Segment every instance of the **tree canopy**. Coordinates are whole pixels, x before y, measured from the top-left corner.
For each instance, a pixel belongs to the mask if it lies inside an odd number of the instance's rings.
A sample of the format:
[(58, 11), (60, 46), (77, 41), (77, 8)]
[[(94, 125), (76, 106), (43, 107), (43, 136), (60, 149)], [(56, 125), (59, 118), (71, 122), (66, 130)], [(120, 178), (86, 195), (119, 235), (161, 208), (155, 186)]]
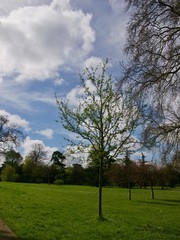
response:
[(146, 100), (151, 110), (151, 117), (149, 118), (148, 127), (146, 130), (146, 136), (150, 142), (152, 139), (171, 144), (172, 148), (177, 148), (180, 143), (180, 105), (179, 103), (180, 83), (179, 79), (180, 75), (180, 3), (178, 0), (146, 0), (124, 0), (128, 3), (128, 7), (132, 9), (132, 14), (127, 29), (128, 35), (125, 50), (129, 57), (129, 61), (127, 65), (124, 69), (124, 80), (129, 82), (133, 93)]
[(16, 124), (11, 124), (8, 118), (9, 117), (1, 116), (0, 117), (0, 154), (4, 154), (6, 151), (11, 150), (14, 146), (18, 145), (23, 138), (23, 134), (18, 128)]

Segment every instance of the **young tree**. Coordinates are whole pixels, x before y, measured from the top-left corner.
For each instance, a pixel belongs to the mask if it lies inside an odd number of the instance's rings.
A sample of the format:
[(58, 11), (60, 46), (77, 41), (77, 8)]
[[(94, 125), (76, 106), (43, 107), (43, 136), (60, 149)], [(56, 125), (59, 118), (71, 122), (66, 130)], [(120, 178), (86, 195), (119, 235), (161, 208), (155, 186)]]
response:
[(133, 132), (138, 123), (140, 112), (139, 108), (135, 105), (135, 101), (127, 106), (125, 103), (123, 97), (119, 92), (115, 91), (115, 84), (111, 76), (107, 71), (107, 62), (97, 66), (96, 68), (86, 68), (84, 74), (80, 75), (81, 83), (81, 88), (79, 88), (81, 94), (78, 105), (73, 105), (70, 101), (70, 99), (66, 100), (56, 98), (58, 107), (60, 120), (64, 128), (72, 132), (77, 134), (83, 139), (85, 144), (89, 144), (93, 150), (99, 162), (99, 219), (103, 219), (102, 210), (102, 189), (103, 167), (107, 159), (107, 154), (113, 158), (117, 158), (119, 154), (123, 152), (125, 148), (131, 142), (135, 140), (132, 137)]
[(179, 45), (180, 31), (180, 5), (179, 0), (158, 0), (154, 1), (150, 0), (125, 0), (132, 9), (133, 12), (127, 29), (128, 35), (125, 51), (129, 56), (129, 62), (124, 72), (124, 80), (130, 82), (133, 93), (146, 99), (151, 111), (151, 118), (148, 114), (149, 120), (148, 126), (146, 129), (146, 133), (147, 141), (157, 140), (160, 142), (171, 143), (171, 150), (177, 149), (180, 144), (180, 114), (179, 95), (180, 83), (179, 79), (180, 75), (180, 49)]

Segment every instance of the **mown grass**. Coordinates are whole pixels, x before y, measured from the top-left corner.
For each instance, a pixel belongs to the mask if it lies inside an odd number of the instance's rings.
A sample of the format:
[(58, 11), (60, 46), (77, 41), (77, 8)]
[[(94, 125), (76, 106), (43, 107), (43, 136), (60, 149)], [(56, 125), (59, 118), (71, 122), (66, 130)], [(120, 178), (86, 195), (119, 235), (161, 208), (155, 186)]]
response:
[(97, 217), (98, 209), (98, 189), (94, 187), (78, 186), (61, 186), (34, 184), (8, 183), (0, 182), (0, 216), (17, 235), (20, 240), (89, 240), (98, 240), (102, 239), (113, 240), (138, 240), (140, 239), (145, 240), (156, 239), (175, 240), (180, 239), (180, 189), (161, 190), (155, 189), (155, 200), (151, 200), (151, 195), (150, 190), (136, 189), (132, 189), (132, 200), (128, 202), (128, 194), (127, 189), (115, 188), (103, 188), (103, 213), (107, 221), (99, 222)]

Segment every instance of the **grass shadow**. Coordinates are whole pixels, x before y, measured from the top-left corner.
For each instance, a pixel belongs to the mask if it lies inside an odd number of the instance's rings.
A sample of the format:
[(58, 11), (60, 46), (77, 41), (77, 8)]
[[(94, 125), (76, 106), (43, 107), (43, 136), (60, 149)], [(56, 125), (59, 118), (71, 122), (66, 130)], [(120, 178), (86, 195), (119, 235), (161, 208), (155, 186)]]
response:
[(169, 199), (157, 199), (161, 201), (162, 201), (175, 203), (179, 203), (180, 206), (180, 200), (175, 199), (177, 200)]
[(178, 200), (166, 200), (162, 199), (164, 200), (160, 199), (155, 199), (151, 201), (137, 201), (137, 202), (146, 204), (157, 205), (172, 206), (172, 207), (175, 206), (173, 207), (178, 206), (180, 205), (180, 201)]

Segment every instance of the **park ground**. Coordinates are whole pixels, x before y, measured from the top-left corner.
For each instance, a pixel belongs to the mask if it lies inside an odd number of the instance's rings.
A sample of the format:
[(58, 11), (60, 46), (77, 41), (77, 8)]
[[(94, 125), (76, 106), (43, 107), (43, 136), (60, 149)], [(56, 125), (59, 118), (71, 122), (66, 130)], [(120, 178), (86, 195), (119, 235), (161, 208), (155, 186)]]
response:
[(155, 200), (151, 199), (151, 193), (150, 189), (132, 189), (132, 200), (128, 201), (128, 190), (120, 188), (103, 188), (103, 209), (104, 221), (98, 221), (98, 188), (85, 186), (63, 186), (40, 184), (29, 184), (0, 182), (0, 217), (17, 236), (19, 240), (68, 240), (72, 239), (76, 240), (101, 240), (99, 239), (108, 240), (137, 240), (141, 239), (146, 240), (154, 239), (175, 240), (180, 239), (180, 231), (179, 227), (180, 221), (180, 188), (167, 189), (163, 190), (159, 188), (155, 188)]

